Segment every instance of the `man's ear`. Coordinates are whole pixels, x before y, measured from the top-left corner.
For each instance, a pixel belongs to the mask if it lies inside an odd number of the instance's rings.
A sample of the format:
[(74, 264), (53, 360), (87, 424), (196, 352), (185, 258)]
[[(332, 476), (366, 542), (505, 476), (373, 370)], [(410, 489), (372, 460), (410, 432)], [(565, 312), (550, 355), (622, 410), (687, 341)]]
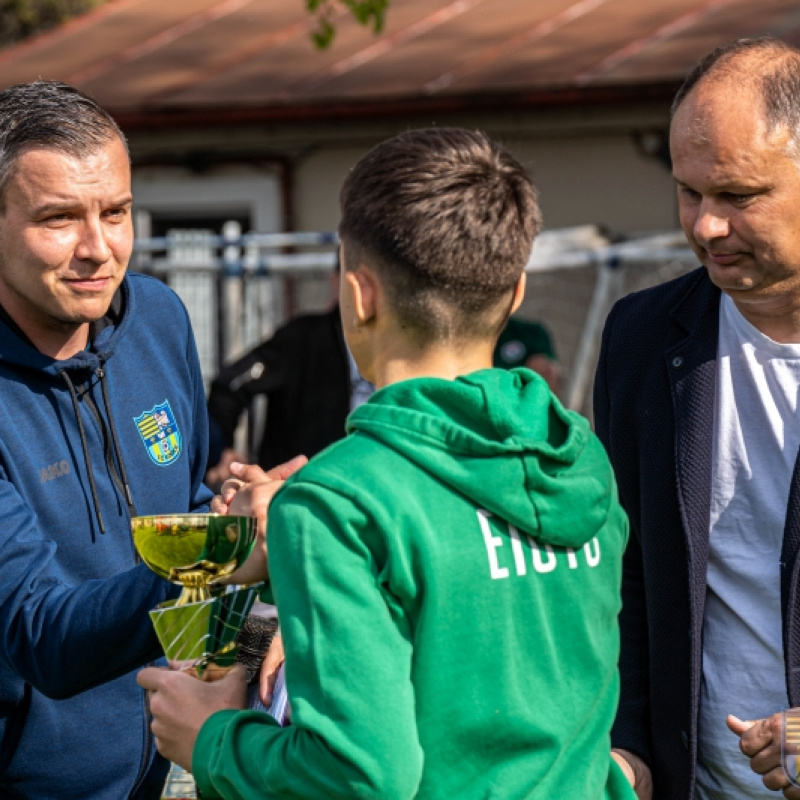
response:
[(525, 272), (523, 272), (520, 277), (514, 291), (511, 308), (509, 315), (514, 313), (520, 306), (524, 298), (527, 277)]
[(354, 321), (357, 326), (365, 325), (374, 319), (379, 302), (379, 294), (378, 285), (373, 272), (360, 266), (357, 270), (345, 272), (345, 283), (351, 296), (352, 308), (356, 318)]

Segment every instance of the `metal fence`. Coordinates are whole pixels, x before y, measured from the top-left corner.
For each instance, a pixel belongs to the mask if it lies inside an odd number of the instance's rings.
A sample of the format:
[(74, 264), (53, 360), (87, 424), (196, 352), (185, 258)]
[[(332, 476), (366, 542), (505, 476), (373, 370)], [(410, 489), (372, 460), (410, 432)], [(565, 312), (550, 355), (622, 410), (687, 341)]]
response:
[(157, 276), (175, 290), (187, 307), (195, 333), (204, 378), (207, 386), (221, 367), (272, 334), (276, 327), (296, 314), (328, 308), (333, 300), (330, 276), (336, 263), (337, 237), (333, 232), (282, 234), (242, 234), (237, 222), (225, 224), (222, 235), (200, 230), (174, 230), (164, 237), (136, 240), (131, 269)]
[[(298, 313), (327, 309), (333, 301), (330, 275), (336, 263), (337, 235), (332, 232), (277, 234), (242, 233), (237, 222), (227, 223), (221, 236), (203, 231), (177, 230), (162, 238), (137, 240), (132, 268), (161, 277), (177, 292), (187, 306), (196, 335), (204, 378), (208, 384), (221, 367), (272, 334), (277, 327)], [(698, 265), (679, 230), (612, 244), (595, 225), (547, 231), (539, 236), (528, 265), (528, 288), (520, 315), (543, 322), (552, 333), (566, 379), (562, 399), (570, 407), (590, 416), (592, 382), (603, 323), (612, 303), (624, 294), (663, 282)]]

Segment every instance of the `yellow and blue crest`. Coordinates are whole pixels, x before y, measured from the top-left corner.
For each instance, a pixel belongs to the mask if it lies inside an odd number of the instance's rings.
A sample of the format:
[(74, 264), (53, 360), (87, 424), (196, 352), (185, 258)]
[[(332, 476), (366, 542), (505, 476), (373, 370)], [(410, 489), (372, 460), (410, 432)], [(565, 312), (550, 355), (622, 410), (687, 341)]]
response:
[(133, 419), (152, 461), (157, 464), (163, 466), (172, 463), (179, 457), (182, 447), (182, 438), (169, 402), (166, 400)]

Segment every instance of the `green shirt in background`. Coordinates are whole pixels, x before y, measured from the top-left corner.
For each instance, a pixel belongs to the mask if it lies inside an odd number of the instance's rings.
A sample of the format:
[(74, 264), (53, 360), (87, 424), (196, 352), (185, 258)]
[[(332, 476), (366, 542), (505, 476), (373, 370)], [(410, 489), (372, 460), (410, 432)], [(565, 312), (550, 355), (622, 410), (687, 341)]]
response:
[(634, 794), (610, 755), (609, 733), (618, 700), (618, 616), (621, 560), (628, 529), (606, 454), (582, 417), (564, 409), (539, 377), (524, 369), (510, 371), (491, 369), (454, 380), (414, 379), (385, 387), (349, 416), (349, 436), (314, 458), (277, 494), (270, 511), (268, 562), (286, 644), (286, 674), (293, 724), (283, 729), (264, 713), (222, 711), (213, 715), (202, 728), (193, 753), (193, 771), (203, 798), (351, 798), (469, 800), (632, 800)]

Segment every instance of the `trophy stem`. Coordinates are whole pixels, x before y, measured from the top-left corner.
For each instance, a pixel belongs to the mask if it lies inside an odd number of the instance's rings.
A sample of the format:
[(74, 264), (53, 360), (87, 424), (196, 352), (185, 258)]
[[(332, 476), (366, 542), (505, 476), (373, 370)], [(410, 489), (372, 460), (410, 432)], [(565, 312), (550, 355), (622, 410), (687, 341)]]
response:
[(179, 606), (209, 600), (211, 596), (208, 586), (209, 582), (209, 574), (205, 570), (192, 567), (188, 568), (173, 568), (171, 579), (178, 579), (182, 585), (182, 591), (177, 600), (175, 605)]
[(233, 572), (236, 564), (216, 565), (206, 561), (202, 561), (186, 567), (171, 567), (168, 580), (181, 583), (183, 589), (175, 605), (179, 606), (211, 599), (210, 585), (216, 580)]

